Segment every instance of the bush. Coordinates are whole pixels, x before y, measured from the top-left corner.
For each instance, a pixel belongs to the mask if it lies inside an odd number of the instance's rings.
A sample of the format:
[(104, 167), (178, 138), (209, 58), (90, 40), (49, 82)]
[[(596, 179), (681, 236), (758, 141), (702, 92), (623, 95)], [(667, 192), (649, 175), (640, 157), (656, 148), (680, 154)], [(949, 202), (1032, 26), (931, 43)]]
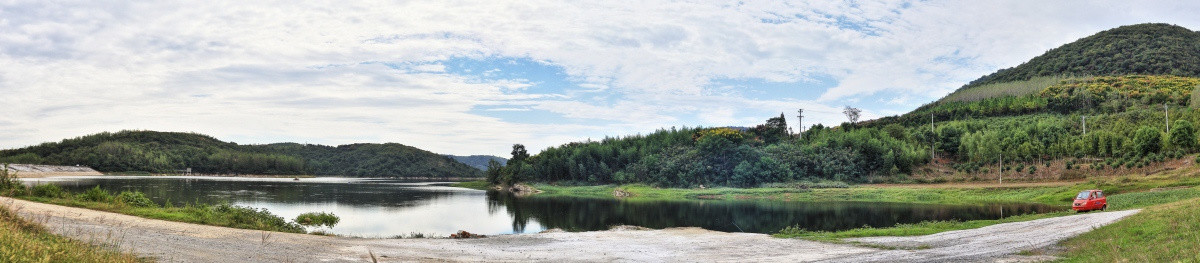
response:
[(146, 197), (143, 193), (134, 191), (123, 191), (117, 196), (117, 200), (122, 203), (133, 206), (140, 207), (150, 207), (157, 206), (153, 201)]
[(20, 181), (15, 178), (17, 178), (15, 173), (9, 173), (7, 164), (2, 166), (4, 167), (0, 167), (0, 195), (6, 195), (10, 196), (14, 195), (24, 189)]
[(300, 224), (307, 226), (323, 226), (332, 227), (340, 221), (339, 217), (331, 213), (321, 212), (320, 213), (314, 212), (307, 212), (309, 213), (304, 213), (298, 216), (294, 221)]
[(98, 185), (82, 193), (77, 196), (80, 200), (95, 202), (107, 202), (111, 200), (112, 196), (109, 192), (105, 190), (100, 188)]
[(31, 192), (32, 195), (37, 197), (56, 198), (62, 197), (66, 195), (66, 192), (62, 188), (57, 185), (53, 184), (43, 184), (32, 187)]
[(297, 233), (304, 233), (305, 231), (303, 227), (295, 223), (289, 222), (283, 218), (271, 213), (266, 209), (257, 209), (250, 207), (237, 206), (225, 204), (214, 206), (206, 206), (202, 208), (206, 214), (200, 216), (207, 217), (214, 217), (212, 221), (224, 221), (226, 226), (247, 229), (256, 229)]

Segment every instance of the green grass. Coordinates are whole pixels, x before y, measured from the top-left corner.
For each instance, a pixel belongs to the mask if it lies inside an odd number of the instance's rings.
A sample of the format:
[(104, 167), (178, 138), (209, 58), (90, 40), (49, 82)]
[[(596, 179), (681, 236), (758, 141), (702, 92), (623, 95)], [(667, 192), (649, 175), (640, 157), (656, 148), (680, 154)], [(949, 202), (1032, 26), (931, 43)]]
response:
[(809, 231), (802, 228), (794, 227), (785, 228), (772, 236), (783, 238), (801, 238), (829, 242), (840, 242), (844, 238), (883, 236), (912, 236), (933, 234), (947, 231), (971, 229), (997, 224), (1033, 220), (1075, 214), (1068, 211), (1037, 214), (1031, 214), (1008, 217), (1002, 219), (990, 220), (954, 221), (928, 221), (911, 224), (901, 224), (891, 227), (882, 228), (866, 227), (840, 231)]
[(331, 213), (321, 212), (307, 212), (299, 215), (294, 221), (301, 225), (310, 226), (323, 226), (332, 227), (340, 221), (339, 217)]
[[(929, 221), (912, 224), (901, 224), (893, 227), (879, 228), (867, 227), (834, 232), (818, 231), (810, 231), (797, 227), (788, 227), (773, 236), (785, 238), (800, 238), (830, 242), (840, 242), (840, 239), (846, 238), (880, 236), (908, 236), (925, 235), (955, 230), (972, 229), (996, 224), (1034, 220), (1076, 214), (1071, 211), (1063, 211), (1049, 213), (1021, 215), (995, 220), (949, 221)], [(1112, 195), (1108, 196), (1109, 209), (1131, 209), (1163, 204), (1184, 200), (1200, 198), (1200, 187), (1193, 187), (1167, 190), (1136, 192)]]
[(645, 185), (561, 186), (535, 183), (534, 187), (545, 192), (540, 196), (568, 196), (579, 197), (612, 198), (615, 191), (629, 194), (628, 199), (675, 200), (698, 199), (761, 199), (787, 201), (841, 201), (886, 202), (937, 204), (970, 204), (984, 202), (996, 203), (1011, 202), (1032, 202), (1061, 205), (1079, 190), (1087, 187), (992, 188), (915, 188), (859, 186), (846, 188), (803, 189), (799, 188), (714, 188), (704, 189), (658, 188)]
[(1148, 207), (1141, 212), (1125, 219), (1065, 241), (1061, 244), (1067, 249), (1062, 262), (1200, 262), (1200, 197), (1176, 202)]
[(479, 180), (475, 181), (471, 181), (459, 182), (451, 184), (450, 186), (480, 190), (487, 190), (490, 188), (490, 184), (484, 180)]
[(110, 247), (102, 247), (88, 244), (83, 242), (52, 234), (41, 225), (30, 222), (20, 217), (6, 206), (0, 205), (0, 262), (135, 262), (146, 261), (129, 254), (121, 253)]

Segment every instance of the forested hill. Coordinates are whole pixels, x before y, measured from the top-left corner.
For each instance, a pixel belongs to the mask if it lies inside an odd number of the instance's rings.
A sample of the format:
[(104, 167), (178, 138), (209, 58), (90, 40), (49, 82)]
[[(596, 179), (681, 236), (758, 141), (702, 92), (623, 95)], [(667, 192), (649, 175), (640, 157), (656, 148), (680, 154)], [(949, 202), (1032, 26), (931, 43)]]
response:
[(192, 133), (141, 131), (122, 131), (114, 133), (107, 132), (17, 149), (0, 150), (0, 162), (67, 165), (85, 165), (103, 172), (116, 172), (139, 171), (158, 173), (173, 173), (190, 167), (195, 173), (222, 174), (302, 174), (368, 177), (472, 177), (481, 175), (480, 171), (447, 157), (412, 147), (394, 143), (380, 144), (355, 144), (335, 146), (288, 143), (261, 145), (242, 145), (218, 140), (210, 136)]
[(1108, 30), (1049, 51), (1019, 66), (985, 76), (942, 99), (905, 114), (857, 123), (854, 114), (847, 114), (847, 121), (835, 127), (813, 126), (798, 134), (789, 132), (785, 115), (770, 118), (763, 124), (744, 130), (725, 128), (691, 128), (660, 130), (647, 135), (607, 138), (599, 141), (575, 142), (548, 148), (531, 157), (520, 145), (514, 146), (513, 155), (506, 166), (489, 169), (485, 174), (492, 183), (530, 181), (573, 184), (639, 183), (672, 187), (724, 186), (747, 187), (770, 185), (779, 186), (827, 180), (850, 182), (920, 182), (929, 178), (963, 181), (993, 181), (1002, 174), (1004, 181), (1078, 179), (1091, 175), (1141, 173), (1152, 172), (1154, 165), (1200, 151), (1195, 124), (1200, 122), (1200, 71), (1197, 32), (1166, 24), (1141, 24)]
[(1167, 24), (1156, 23), (1123, 26), (1098, 33), (1048, 51), (1016, 67), (1003, 69), (975, 80), (964, 86), (966, 88), (998, 83), (1029, 80), (1035, 77), (1069, 75), (1079, 76), (1122, 75), (1134, 74), (1153, 75), (1200, 76), (1200, 33), (1183, 27)]

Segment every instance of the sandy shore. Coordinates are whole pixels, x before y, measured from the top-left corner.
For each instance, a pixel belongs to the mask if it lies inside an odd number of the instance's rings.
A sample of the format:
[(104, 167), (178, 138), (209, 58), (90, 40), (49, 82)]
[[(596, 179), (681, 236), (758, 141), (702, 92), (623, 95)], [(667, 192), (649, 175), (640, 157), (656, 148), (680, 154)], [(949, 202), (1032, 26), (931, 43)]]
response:
[(814, 261), (859, 262), (883, 261), (894, 262), (1033, 260), (1043, 259), (1012, 255), (1018, 252), (1053, 245), (1059, 241), (1134, 214), (1136, 210), (1086, 214), (991, 226), (979, 229), (947, 232), (928, 236), (906, 237), (864, 238), (855, 241), (902, 247), (926, 247), (922, 249), (883, 250), (844, 244), (833, 244), (794, 239), (781, 239), (762, 234), (726, 233), (693, 228), (676, 228), (660, 230), (639, 230), (509, 235), (477, 239), (366, 239), (255, 231), (148, 219), (112, 213), (32, 202), (0, 197), (0, 205), (9, 207), (30, 220), (44, 224), (55, 233), (86, 241), (113, 244), (123, 250), (169, 262), (370, 262), (370, 252), (381, 262), (441, 261), (562, 262), (630, 261), (643, 262), (777, 262)]

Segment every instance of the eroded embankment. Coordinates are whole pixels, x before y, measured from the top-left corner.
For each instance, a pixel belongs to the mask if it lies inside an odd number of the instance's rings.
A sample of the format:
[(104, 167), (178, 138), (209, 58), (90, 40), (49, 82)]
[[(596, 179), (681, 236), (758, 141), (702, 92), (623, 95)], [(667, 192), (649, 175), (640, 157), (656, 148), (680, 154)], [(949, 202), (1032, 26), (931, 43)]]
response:
[(118, 244), (121, 249), (168, 262), (226, 262), (271, 261), (312, 262), (320, 261), (351, 262), (369, 261), (372, 253), (380, 262), (399, 261), (569, 261), (715, 261), (722, 262), (783, 261), (932, 261), (943, 260), (966, 261), (990, 261), (1038, 246), (1044, 246), (1117, 220), (1137, 211), (1094, 213), (990, 226), (979, 229), (955, 231), (920, 237), (859, 239), (860, 242), (926, 248), (910, 250), (883, 250), (845, 244), (832, 244), (803, 240), (774, 238), (763, 234), (725, 233), (693, 228), (635, 231), (604, 231), (577, 233), (562, 232), (500, 236), (480, 239), (369, 239), (266, 232), (191, 224), (149, 219), (98, 211), (39, 203), (0, 197), (0, 204), (11, 207), (23, 216), (45, 225), (53, 232), (77, 239)]

